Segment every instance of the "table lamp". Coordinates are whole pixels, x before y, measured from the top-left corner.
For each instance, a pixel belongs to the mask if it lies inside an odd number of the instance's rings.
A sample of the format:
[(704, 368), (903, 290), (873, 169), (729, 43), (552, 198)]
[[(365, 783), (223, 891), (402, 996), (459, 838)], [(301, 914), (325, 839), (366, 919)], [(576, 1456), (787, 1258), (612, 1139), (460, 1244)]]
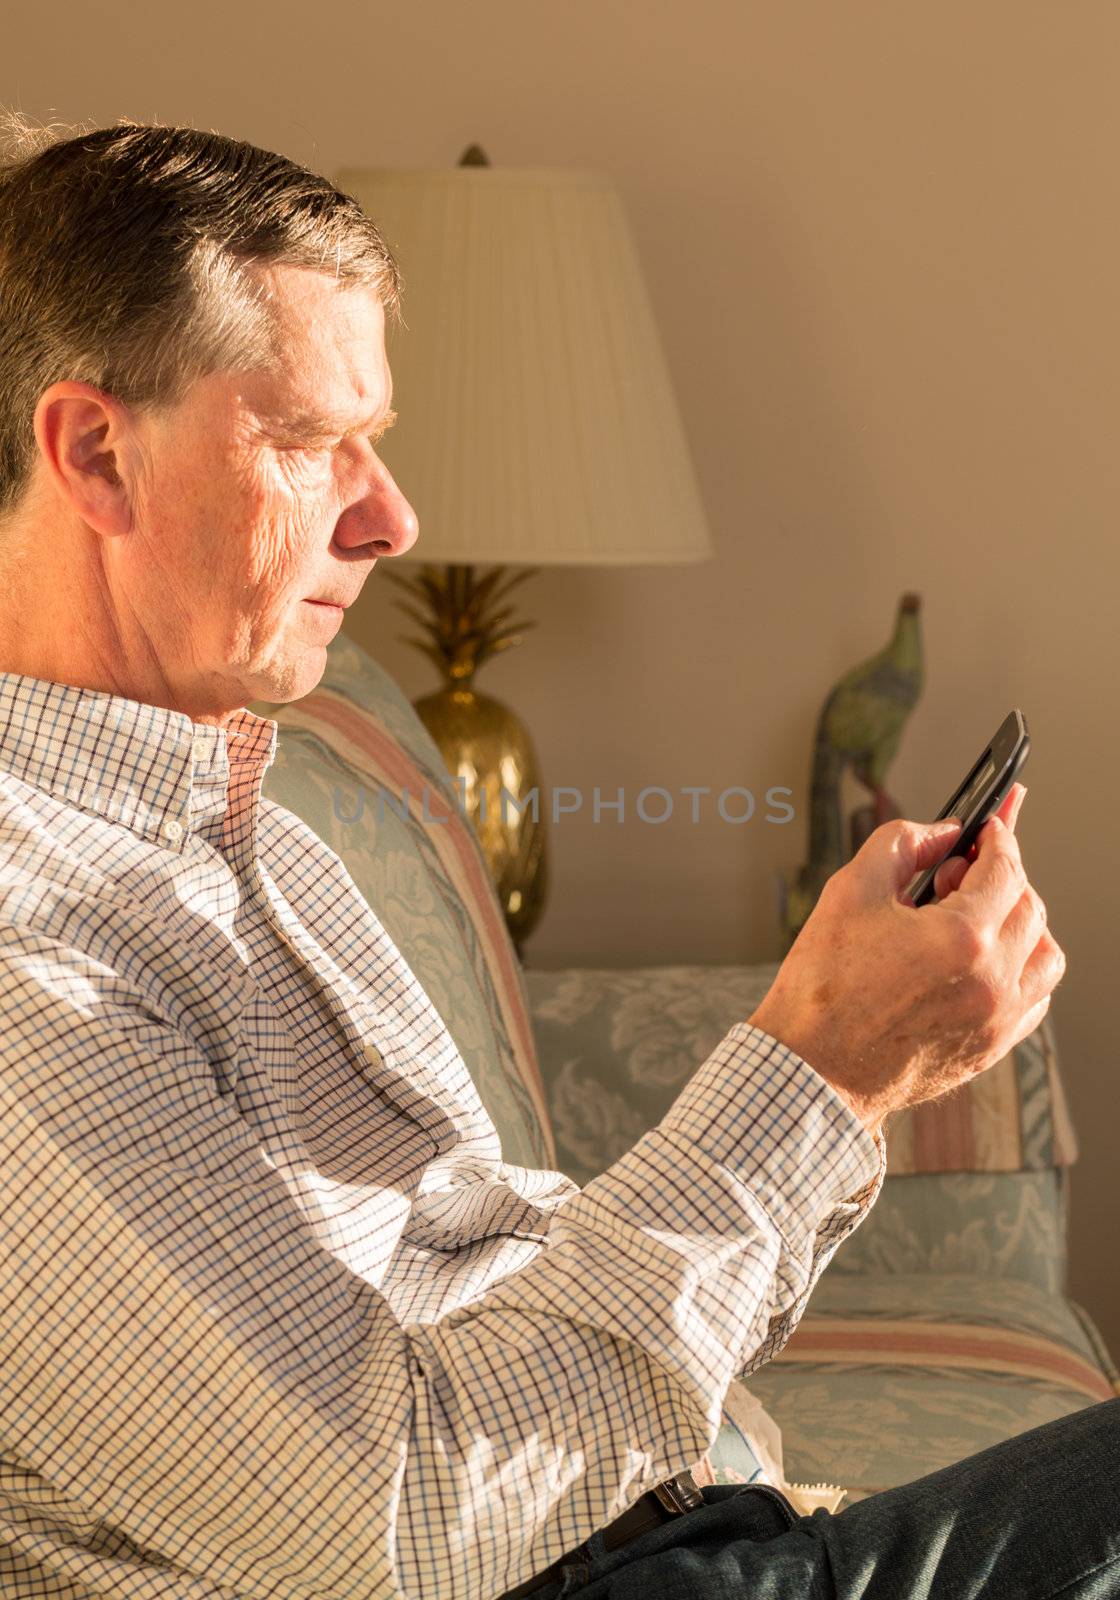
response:
[(421, 537), (397, 570), (379, 569), (409, 595), (397, 603), (423, 632), (407, 641), (436, 662), (445, 685), (414, 703), (459, 788), (461, 805), (477, 831), (517, 954), (543, 911), (548, 881), (547, 814), (536, 752), (524, 724), (507, 706), (474, 688), (474, 675), (488, 657), (518, 644), (531, 622), (513, 620), (510, 591), (545, 565), (636, 565), (691, 562), (713, 554), (708, 529), (646, 287), (619, 198), (607, 178), (579, 171), (493, 168), (475, 145), (456, 167), (432, 170), (345, 169), (334, 180), (375, 220), (403, 272), (404, 325), (387, 332), (398, 422), (378, 448), (420, 516)]

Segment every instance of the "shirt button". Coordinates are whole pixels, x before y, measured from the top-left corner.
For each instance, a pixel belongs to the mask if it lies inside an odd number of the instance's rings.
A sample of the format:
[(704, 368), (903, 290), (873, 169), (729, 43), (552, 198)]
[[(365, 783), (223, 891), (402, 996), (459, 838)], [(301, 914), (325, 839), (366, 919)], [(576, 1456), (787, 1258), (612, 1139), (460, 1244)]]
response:
[(180, 822), (174, 819), (170, 819), (163, 824), (161, 831), (162, 835), (169, 843), (178, 844), (182, 838), (184, 830)]
[(208, 749), (206, 739), (199, 737), (194, 739), (192, 746), (192, 752), (195, 761), (199, 763), (205, 762), (208, 756)]

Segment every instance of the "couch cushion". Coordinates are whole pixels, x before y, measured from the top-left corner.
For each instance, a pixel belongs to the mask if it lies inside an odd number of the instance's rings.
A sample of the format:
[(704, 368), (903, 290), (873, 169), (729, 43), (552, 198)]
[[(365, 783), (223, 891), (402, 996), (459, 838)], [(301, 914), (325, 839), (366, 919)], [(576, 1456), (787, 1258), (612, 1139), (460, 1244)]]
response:
[[(525, 975), (540, 1063), (546, 1081), (561, 1168), (582, 1183), (612, 1163), (663, 1114), (692, 1071), (704, 1061), (734, 1022), (745, 1019), (763, 998), (777, 970), (776, 963), (756, 966), (675, 966), (625, 970), (599, 969), (529, 970)], [(991, 1070), (942, 1099), (897, 1113), (886, 1126), (890, 1175), (941, 1173), (1039, 1171), (1070, 1164), (1077, 1153), (1059, 1075), (1050, 1018)]]
[(1018, 1277), (1049, 1293), (1061, 1295), (1066, 1289), (1067, 1237), (1066, 1173), (1063, 1169), (1008, 1173), (945, 1173), (888, 1178), (870, 1215), (836, 1250), (828, 1273), (916, 1274), (923, 1271), (944, 1274), (974, 1274), (986, 1279)]
[(968, 1275), (851, 1277), (829, 1271), (819, 1280), (808, 1310), (781, 1355), (745, 1380), (781, 1429), (785, 1475), (793, 1481), (828, 1481), (848, 1488), (850, 1502), (931, 1472), (1043, 1423), (1120, 1393), (1120, 1384), (1097, 1331), (1081, 1308), (1030, 1283)]
[(279, 728), (276, 759), (265, 777), (263, 794), (301, 817), (341, 860), (433, 1002), (446, 1025), (499, 1132), (507, 1161), (530, 1167), (555, 1167), (555, 1156), (519, 965), (477, 840), (434, 743), (392, 678), (352, 641), (340, 634), (329, 647), (326, 673), (316, 689), (300, 701), (279, 707), (258, 703), (252, 709), (275, 718)]

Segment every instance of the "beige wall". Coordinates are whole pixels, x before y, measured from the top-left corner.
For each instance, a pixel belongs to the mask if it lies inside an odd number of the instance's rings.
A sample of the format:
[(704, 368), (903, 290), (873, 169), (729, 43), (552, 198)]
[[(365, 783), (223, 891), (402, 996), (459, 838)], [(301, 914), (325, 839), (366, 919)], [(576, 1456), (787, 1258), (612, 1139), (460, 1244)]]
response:
[[(1057, 7), (1031, 0), (901, 6), (897, 0), (770, 4), (725, 0), (431, 3), (156, 7), (131, 3), (6, 20), (0, 102), (62, 117), (156, 116), (220, 128), (318, 165), (453, 163), (466, 141), (481, 140), (496, 163), (602, 167), (617, 180), (637, 232), (717, 541), (717, 560), (691, 570), (547, 572), (519, 592), (540, 625), (522, 651), (491, 664), (481, 686), (512, 701), (532, 726), (550, 782), (592, 787), (805, 785), (812, 723), (825, 687), (884, 638), (898, 592), (916, 587), (925, 597), (929, 684), (894, 773), (894, 788), (915, 814), (929, 814), (981, 739), (1012, 703), (1026, 710), (1036, 740), (1021, 838), (1071, 965), (1055, 1007), (1084, 1157), (1075, 1175), (1073, 1288), (1120, 1350), (1120, 1278), (1114, 1258), (1118, 1082), (1114, 1020), (1117, 851), (1111, 813), (1120, 770), (1115, 711), (1119, 383), (1118, 9), (1108, 0)], [(774, 873), (800, 858), (801, 829), (719, 823), (710, 807), (701, 825), (564, 821), (554, 832), (555, 894), (528, 958), (536, 964), (754, 960), (775, 953)], [(430, 667), (396, 642), (402, 624), (375, 574), (351, 626), (415, 695), (434, 684)]]

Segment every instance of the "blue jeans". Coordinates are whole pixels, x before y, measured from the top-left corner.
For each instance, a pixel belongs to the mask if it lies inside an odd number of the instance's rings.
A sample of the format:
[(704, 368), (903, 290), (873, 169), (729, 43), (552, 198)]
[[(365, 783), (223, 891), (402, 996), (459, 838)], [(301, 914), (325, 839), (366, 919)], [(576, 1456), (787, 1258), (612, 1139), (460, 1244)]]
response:
[(704, 1505), (607, 1554), (597, 1533), (588, 1543), (589, 1561), (566, 1568), (563, 1580), (541, 1591), (540, 1600), (786, 1600), (1060, 1600), (1109, 1600), (1120, 1595), (1120, 1399), (1100, 1403), (1040, 1427), (906, 1485), (870, 1497), (834, 1514), (821, 1510), (800, 1518), (777, 1492), (758, 1485), (705, 1487)]

